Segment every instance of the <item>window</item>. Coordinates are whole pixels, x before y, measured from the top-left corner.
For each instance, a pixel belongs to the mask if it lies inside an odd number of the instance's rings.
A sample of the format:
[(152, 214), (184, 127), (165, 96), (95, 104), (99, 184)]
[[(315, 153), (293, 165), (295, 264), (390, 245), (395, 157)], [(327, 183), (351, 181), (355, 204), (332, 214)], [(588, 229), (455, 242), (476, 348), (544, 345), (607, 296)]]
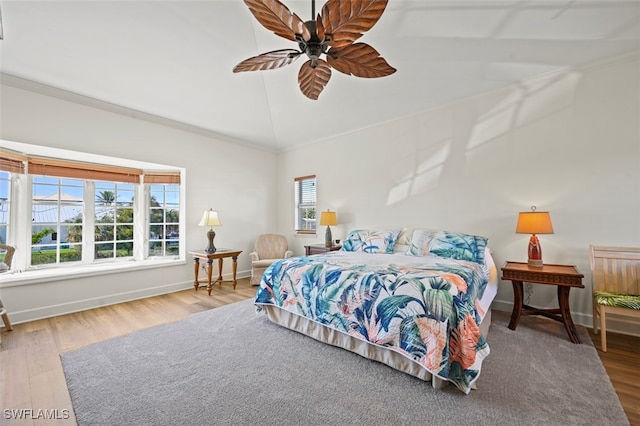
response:
[(83, 224), (84, 210), (83, 204), (84, 184), (83, 180), (34, 176), (32, 187), (31, 265), (54, 264), (72, 262), (80, 262), (82, 258)]
[(295, 195), (295, 229), (297, 233), (316, 233), (316, 177), (313, 175), (296, 178), (294, 179)]
[[(102, 163), (63, 159), (52, 156), (42, 157), (14, 151), (14, 146), (34, 148), (30, 145), (8, 142), (7, 150), (4, 146), (0, 150), (0, 242), (31, 248), (28, 256), (21, 257), (13, 269), (18, 272), (38, 268), (73, 267), (99, 263), (104, 266), (110, 263), (180, 258), (182, 245), (180, 228), (181, 204), (184, 189), (181, 183), (181, 171), (164, 166), (99, 156), (75, 153), (79, 157), (106, 160)], [(117, 165), (122, 163), (146, 166), (159, 166), (154, 171)], [(26, 191), (12, 191), (12, 188), (30, 188)], [(47, 149), (64, 154), (68, 151)]]
[(171, 184), (159, 185), (149, 185), (150, 194), (149, 217), (149, 256), (158, 256), (177, 255), (179, 251), (179, 206), (180, 186)]
[(95, 182), (95, 207), (94, 215), (95, 221), (94, 252), (95, 259), (103, 259), (133, 256), (134, 220), (134, 185), (109, 182)]
[(1, 171), (0, 168), (0, 243), (5, 244), (7, 243), (7, 236), (9, 216), (9, 201), (10, 197), (9, 193), (10, 189), (10, 176), (8, 172)]

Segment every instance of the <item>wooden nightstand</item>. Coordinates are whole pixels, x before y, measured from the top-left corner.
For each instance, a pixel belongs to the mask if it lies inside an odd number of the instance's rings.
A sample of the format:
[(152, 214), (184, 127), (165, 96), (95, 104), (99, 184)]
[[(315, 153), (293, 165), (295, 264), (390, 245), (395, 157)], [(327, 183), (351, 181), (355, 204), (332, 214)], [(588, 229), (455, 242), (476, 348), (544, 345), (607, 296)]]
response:
[[(198, 277), (199, 273), (200, 258), (207, 261), (206, 269), (207, 277), (207, 292), (210, 297), (214, 284), (219, 283), (220, 285), (224, 282), (222, 274), (223, 264), (224, 258), (232, 258), (232, 262), (233, 280), (230, 281), (233, 283), (233, 289), (235, 290), (237, 284), (237, 280), (236, 276), (237, 272), (237, 259), (242, 250), (228, 249), (217, 249), (217, 252), (209, 253), (201, 250), (195, 251), (189, 251), (189, 254), (193, 256), (194, 262), (194, 287), (197, 292), (200, 285)], [(218, 265), (219, 275), (215, 282), (212, 278), (213, 266), (213, 260), (218, 259)]]
[[(512, 280), (514, 295), (514, 303), (512, 315), (508, 328), (515, 331), (521, 315), (541, 315), (563, 323), (571, 341), (575, 343), (581, 343), (571, 316), (569, 304), (569, 292), (572, 287), (584, 288), (582, 281), (583, 275), (579, 273), (576, 267), (571, 265), (562, 265), (546, 264), (541, 268), (529, 267), (527, 263), (506, 261), (502, 269), (502, 280)], [(553, 285), (557, 286), (557, 294), (559, 309), (539, 309), (523, 304), (523, 281), (535, 284)]]
[(332, 251), (336, 251), (341, 249), (342, 245), (339, 244), (328, 247), (324, 244), (315, 244), (311, 245), (305, 245), (305, 254), (306, 256), (325, 253)]

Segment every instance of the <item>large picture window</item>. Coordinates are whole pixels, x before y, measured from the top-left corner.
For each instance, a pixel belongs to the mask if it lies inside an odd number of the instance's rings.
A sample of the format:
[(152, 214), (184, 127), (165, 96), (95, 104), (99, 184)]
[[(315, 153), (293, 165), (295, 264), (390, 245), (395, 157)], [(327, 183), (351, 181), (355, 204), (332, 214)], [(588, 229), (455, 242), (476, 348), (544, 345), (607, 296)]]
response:
[[(14, 258), (12, 273), (35, 269), (65, 267), (64, 272), (70, 268), (100, 263), (102, 269), (112, 263), (183, 258), (181, 203), (183, 188), (181, 181), (182, 170), (159, 165), (84, 154), (93, 158), (105, 159), (105, 163), (87, 162), (66, 158), (42, 157), (25, 152), (0, 147), (0, 243), (28, 248)], [(12, 188), (29, 188), (26, 190), (12, 191)], [(26, 144), (12, 143), (19, 146), (32, 147)], [(125, 167), (119, 163), (134, 165)], [(143, 264), (136, 262), (130, 266)]]
[(310, 176), (299, 177), (294, 179), (295, 201), (295, 231), (298, 233), (316, 233), (316, 175)]

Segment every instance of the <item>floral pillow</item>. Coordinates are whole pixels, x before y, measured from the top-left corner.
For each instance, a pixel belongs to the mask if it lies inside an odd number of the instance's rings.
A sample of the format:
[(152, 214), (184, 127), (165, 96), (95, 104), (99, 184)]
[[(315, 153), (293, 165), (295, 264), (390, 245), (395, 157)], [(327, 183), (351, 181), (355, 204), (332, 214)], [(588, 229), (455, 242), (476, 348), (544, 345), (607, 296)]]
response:
[(342, 249), (344, 251), (363, 251), (369, 253), (393, 253), (395, 244), (400, 230), (352, 230), (347, 237), (343, 244)]
[(440, 231), (431, 230), (425, 229), (415, 229), (412, 235), (410, 244), (408, 249), (406, 252), (407, 255), (416, 256), (428, 256), (431, 244), (434, 238)]
[(439, 231), (433, 238), (430, 244), (429, 250), (429, 254), (445, 258), (451, 258), (459, 260), (464, 260), (471, 261), (484, 265), (485, 249), (488, 239), (484, 237), (460, 233), (456, 233), (445, 231)]

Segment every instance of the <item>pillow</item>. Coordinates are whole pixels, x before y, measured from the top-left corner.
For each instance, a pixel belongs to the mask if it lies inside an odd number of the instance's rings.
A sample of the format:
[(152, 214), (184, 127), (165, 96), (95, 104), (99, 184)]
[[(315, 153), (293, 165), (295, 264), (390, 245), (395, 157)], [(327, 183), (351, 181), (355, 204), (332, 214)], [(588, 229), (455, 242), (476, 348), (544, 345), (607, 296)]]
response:
[(484, 264), (485, 254), (485, 249), (488, 239), (484, 237), (460, 233), (456, 233), (445, 231), (440, 231), (432, 239), (429, 249), (429, 254), (445, 258), (451, 258), (459, 260), (463, 260), (472, 261), (482, 265)]
[(4, 264), (6, 263), (0, 262), (0, 272), (4, 272), (9, 270), (9, 269), (8, 265)]
[(341, 250), (346, 251), (363, 251), (369, 253), (393, 253), (396, 240), (401, 230), (352, 230), (349, 234), (344, 242)]
[(428, 256), (430, 247), (434, 237), (439, 231), (424, 229), (416, 229), (413, 233), (411, 239), (406, 255), (417, 256)]

